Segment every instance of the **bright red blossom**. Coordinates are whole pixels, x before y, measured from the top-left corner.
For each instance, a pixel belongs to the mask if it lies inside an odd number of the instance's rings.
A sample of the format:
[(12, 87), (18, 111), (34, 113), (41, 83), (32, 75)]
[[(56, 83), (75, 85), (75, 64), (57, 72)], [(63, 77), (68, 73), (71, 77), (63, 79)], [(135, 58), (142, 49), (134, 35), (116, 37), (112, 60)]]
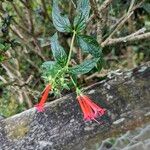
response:
[(106, 110), (95, 104), (89, 97), (84, 95), (81, 95), (77, 97), (77, 99), (79, 103), (83, 113), (84, 117), (85, 120), (90, 121), (88, 120), (93, 120), (97, 121), (95, 118), (99, 116), (105, 115), (104, 114)]
[(43, 92), (43, 94), (39, 103), (35, 105), (36, 109), (40, 112), (44, 111), (44, 105), (47, 99), (50, 89), (51, 91), (51, 86), (49, 83), (45, 88)]

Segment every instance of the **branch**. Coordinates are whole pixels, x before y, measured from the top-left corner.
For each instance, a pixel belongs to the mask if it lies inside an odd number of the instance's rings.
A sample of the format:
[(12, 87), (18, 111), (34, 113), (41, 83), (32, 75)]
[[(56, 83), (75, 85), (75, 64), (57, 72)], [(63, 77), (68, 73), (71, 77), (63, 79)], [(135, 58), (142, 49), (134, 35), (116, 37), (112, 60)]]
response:
[(100, 45), (103, 47), (115, 44), (120, 43), (122, 43), (131, 42), (139, 40), (146, 39), (150, 38), (150, 32), (146, 32), (148, 33), (144, 33), (139, 35), (135, 34), (136, 33), (127, 36), (118, 38), (110, 39), (109, 39), (107, 43), (104, 43), (104, 42)]
[(38, 45), (38, 41), (35, 41), (35, 39), (31, 42), (35, 44), (34, 45), (38, 48), (35, 49), (32, 45), (32, 48), (29, 44), (25, 44), (30, 42), (27, 41), (27, 39), (24, 34), (23, 36), (22, 33), (18, 30), (16, 26), (12, 25), (11, 24), (10, 28), (13, 33), (23, 42), (21, 43), (24, 43), (28, 50), (32, 51), (33, 52), (37, 55), (38, 55), (38, 57), (42, 59), (44, 62), (46, 60), (44, 56), (45, 55), (42, 55), (40, 47), (39, 46), (41, 45)]
[(111, 4), (112, 0), (105, 0), (99, 9), (99, 13), (100, 12), (104, 10)]
[(16, 13), (20, 19), (24, 24), (27, 28), (28, 26), (25, 19), (21, 14), (17, 7), (16, 8), (16, 4), (12, 3), (11, 2), (13, 9), (14, 7), (14, 9)]
[(95, 18), (100, 19), (101, 19), (101, 17), (96, 3), (94, 0), (90, 0), (91, 7), (93, 11), (94, 15)]
[(10, 28), (13, 33), (22, 40), (25, 40), (24, 36), (22, 35), (20, 31), (15, 27), (17, 26), (11, 25)]
[(105, 46), (107, 43), (112, 37), (124, 24), (131, 16), (133, 13), (133, 12), (130, 13), (126, 15), (128, 16), (124, 17), (124, 18), (116, 27), (108, 37), (103, 43)]
[(110, 41), (111, 39), (112, 41), (112, 36), (124, 25), (127, 20), (131, 17), (135, 10), (141, 6), (141, 4), (146, 0), (142, 0), (141, 2), (134, 6), (135, 0), (132, 0), (130, 4), (129, 8), (126, 14), (122, 17), (120, 19), (114, 26), (114, 28), (113, 26), (114, 30), (112, 32), (101, 45), (103, 46), (108, 44), (106, 43)]
[[(22, 77), (21, 73), (19, 71), (18, 65), (18, 61), (14, 61), (14, 64), (6, 63), (4, 64), (3, 62), (1, 65), (6, 71), (7, 74), (11, 80), (11, 82), (10, 83), (15, 81), (16, 82), (12, 85), (11, 86), (12, 90), (13, 88), (15, 92), (16, 95), (17, 93), (19, 103), (22, 104), (24, 102), (26, 102), (27, 103), (29, 108), (33, 107), (32, 106), (32, 101), (31, 101), (27, 92), (27, 88), (25, 87), (24, 86), (28, 84), (30, 81), (31, 79), (32, 81), (32, 76), (30, 76), (25, 82), (24, 79)], [(15, 87), (15, 83), (16, 85), (18, 87)], [(3, 82), (6, 83), (8, 82)], [(14, 67), (15, 65), (15, 69)]]
[(7, 80), (3, 77), (0, 75), (0, 80), (5, 84), (7, 84)]
[(101, 6), (100, 9), (99, 9), (97, 5), (98, 5), (96, 2), (96, 0), (90, 0), (91, 6), (94, 13), (94, 17), (97, 21), (97, 39), (99, 42), (100, 45), (102, 39), (103, 29), (105, 27), (108, 16), (108, 9), (107, 9), (110, 4), (111, 4), (112, 0), (105, 0)]

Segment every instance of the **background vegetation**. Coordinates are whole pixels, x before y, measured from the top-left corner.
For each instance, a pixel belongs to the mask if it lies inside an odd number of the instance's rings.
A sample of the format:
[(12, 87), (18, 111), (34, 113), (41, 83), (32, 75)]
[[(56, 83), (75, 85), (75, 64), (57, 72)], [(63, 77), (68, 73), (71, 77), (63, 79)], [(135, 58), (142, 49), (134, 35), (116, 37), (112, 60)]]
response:
[[(0, 64), (0, 114), (7, 117), (32, 107), (38, 100), (41, 92), (44, 87), (44, 82), (41, 76), (41, 71), (40, 67), (43, 62), (47, 60), (53, 60), (49, 39), (56, 31), (53, 25), (51, 15), (52, 5), (52, 1), (48, 0), (1, 0), (0, 5)], [(90, 18), (87, 24), (86, 34), (91, 35), (96, 38), (103, 49), (103, 53), (105, 61), (103, 65), (103, 69), (99, 72), (93, 69), (93, 70), (79, 79), (80, 86), (85, 86), (101, 80), (105, 78), (106, 74), (112, 70), (121, 69), (128, 69), (136, 66), (149, 60), (150, 58), (150, 0), (90, 0), (91, 8)], [(69, 14), (70, 21), (75, 14), (75, 10), (77, 2), (76, 0), (59, 0), (60, 6), (63, 10), (63, 14)], [(80, 49), (74, 48), (73, 55), (71, 62), (73, 64), (77, 64), (82, 62), (84, 58), (91, 57), (82, 53)], [(72, 35), (64, 33), (59, 35), (61, 44), (68, 50), (70, 44), (71, 36)], [(50, 100), (54, 100), (53, 94), (51, 95)], [(67, 91), (63, 91), (63, 95), (67, 93)], [(69, 92), (73, 91), (72, 88)]]

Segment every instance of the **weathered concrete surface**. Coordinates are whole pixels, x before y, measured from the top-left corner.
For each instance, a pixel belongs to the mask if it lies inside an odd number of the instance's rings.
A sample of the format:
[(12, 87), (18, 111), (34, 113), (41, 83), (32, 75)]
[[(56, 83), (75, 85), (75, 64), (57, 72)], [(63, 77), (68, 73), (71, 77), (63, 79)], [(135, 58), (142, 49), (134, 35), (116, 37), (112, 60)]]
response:
[(95, 140), (100, 140), (108, 137), (111, 135), (119, 133), (124, 131), (131, 130), (145, 123), (149, 123), (150, 119), (150, 62), (145, 64), (145, 65), (123, 73), (121, 72), (116, 72), (109, 74), (107, 79), (104, 81), (91, 86), (85, 90), (88, 95), (94, 100), (100, 104), (107, 109), (108, 114), (98, 119), (102, 121), (102, 125), (100, 125), (95, 122), (84, 122), (80, 109), (75, 97), (75, 94), (71, 94), (64, 97), (53, 102), (47, 103), (44, 113), (38, 113), (34, 108), (12, 117), (4, 120), (0, 120), (0, 150), (62, 150), (60, 149), (69, 150), (82, 150), (83, 148), (88, 149), (87, 145), (94, 144), (93, 137), (99, 137)]
[(150, 125), (148, 124), (146, 124), (141, 127), (139, 127), (132, 131), (128, 131), (124, 134), (123, 134), (116, 138), (117, 137), (111, 137), (104, 140), (103, 141), (101, 145), (97, 150), (150, 150)]

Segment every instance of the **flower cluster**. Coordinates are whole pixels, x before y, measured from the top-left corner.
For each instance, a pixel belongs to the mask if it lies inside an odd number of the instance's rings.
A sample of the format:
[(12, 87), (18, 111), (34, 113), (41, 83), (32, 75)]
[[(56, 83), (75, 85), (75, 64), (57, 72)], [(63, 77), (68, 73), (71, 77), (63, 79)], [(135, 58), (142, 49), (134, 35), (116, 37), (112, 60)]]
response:
[(84, 95), (81, 95), (77, 97), (77, 99), (79, 103), (82, 110), (84, 116), (84, 120), (93, 120), (97, 121), (95, 118), (99, 117), (103, 115), (104, 115), (104, 114), (106, 110), (95, 104), (88, 96)]
[[(103, 108), (102, 108), (93, 102), (88, 96), (80, 94), (77, 98), (77, 99), (79, 103), (84, 116), (84, 120), (88, 121), (93, 120), (94, 120), (99, 123), (95, 118), (99, 117), (103, 115), (104, 115), (106, 110)], [(43, 94), (39, 103), (36, 105), (35, 106), (37, 110), (37, 111), (41, 112), (44, 111), (44, 105), (48, 97), (49, 92), (52, 88), (50, 84), (48, 84), (45, 88), (43, 92)]]

